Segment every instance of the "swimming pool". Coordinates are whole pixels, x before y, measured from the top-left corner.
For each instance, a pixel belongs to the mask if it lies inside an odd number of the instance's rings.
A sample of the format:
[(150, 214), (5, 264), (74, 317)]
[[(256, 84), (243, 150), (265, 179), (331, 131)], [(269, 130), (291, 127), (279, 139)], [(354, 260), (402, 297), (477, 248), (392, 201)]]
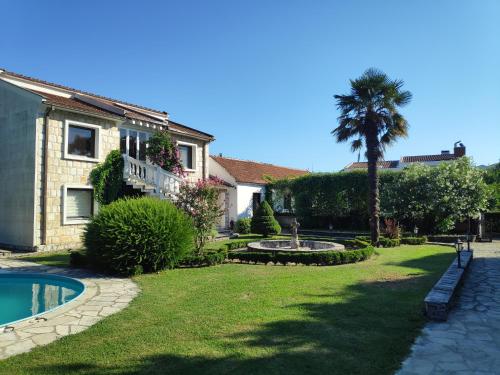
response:
[(75, 279), (57, 275), (23, 273), (17, 272), (0, 273), (0, 327), (20, 321), (55, 309), (76, 298), (84, 292), (85, 288), (83, 283)]

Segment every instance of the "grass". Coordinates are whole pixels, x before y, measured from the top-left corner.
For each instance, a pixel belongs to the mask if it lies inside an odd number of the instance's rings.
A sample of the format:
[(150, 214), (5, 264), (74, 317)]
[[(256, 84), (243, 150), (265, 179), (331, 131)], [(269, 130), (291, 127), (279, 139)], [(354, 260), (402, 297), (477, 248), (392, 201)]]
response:
[(0, 362), (0, 374), (278, 374), (392, 374), (407, 354), (424, 321), (422, 310), (424, 296), (453, 259), (453, 248), (425, 245), (378, 250), (380, 254), (362, 263), (328, 267), (276, 266), (229, 264), (212, 267), (173, 270), (133, 278), (143, 291), (126, 310), (109, 317), (79, 334), (65, 337), (51, 344)]
[(56, 251), (52, 252), (40, 253), (24, 256), (17, 259), (30, 261), (42, 264), (47, 266), (62, 267), (69, 267), (69, 260), (70, 252), (66, 250), (64, 251)]

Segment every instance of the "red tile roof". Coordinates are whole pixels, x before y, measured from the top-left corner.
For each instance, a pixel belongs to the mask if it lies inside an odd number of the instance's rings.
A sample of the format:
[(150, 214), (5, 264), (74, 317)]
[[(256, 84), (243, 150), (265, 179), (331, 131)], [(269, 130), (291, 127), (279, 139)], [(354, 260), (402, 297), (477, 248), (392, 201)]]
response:
[[(114, 99), (113, 99), (61, 85), (52, 83), (34, 78), (0, 69), (0, 74), (12, 77), (42, 85), (66, 91), (71, 97), (67, 98), (63, 96), (48, 93), (30, 89), (33, 92), (45, 98), (48, 104), (51, 104), (65, 108), (102, 116), (120, 118), (124, 118), (166, 126), (173, 131), (183, 133), (189, 136), (193, 136), (210, 141), (214, 139), (212, 135), (170, 120), (163, 121), (157, 117), (167, 117), (167, 112), (160, 111)], [(120, 109), (123, 109), (123, 117), (113, 112), (89, 103), (78, 98), (78, 95), (85, 95), (92, 98), (95, 102), (118, 107), (121, 103)]]
[[(384, 169), (397, 168), (399, 163), (396, 159), (392, 161), (381, 161), (377, 162), (378, 168)], [(345, 168), (343, 169), (347, 170), (362, 169), (367, 169), (368, 167), (368, 163), (366, 162), (353, 162)]]
[(275, 179), (281, 179), (289, 177), (298, 177), (309, 173), (309, 171), (278, 166), (270, 164), (236, 159), (232, 158), (217, 156), (211, 156), (211, 158), (221, 165), (224, 168), (234, 177), (237, 182), (245, 183), (264, 184), (268, 182), (263, 178), (267, 177), (271, 177)]
[(430, 155), (408, 156), (403, 156), (400, 161), (404, 163), (423, 162), (441, 161), (452, 160), (457, 159), (457, 155), (451, 154), (442, 154)]

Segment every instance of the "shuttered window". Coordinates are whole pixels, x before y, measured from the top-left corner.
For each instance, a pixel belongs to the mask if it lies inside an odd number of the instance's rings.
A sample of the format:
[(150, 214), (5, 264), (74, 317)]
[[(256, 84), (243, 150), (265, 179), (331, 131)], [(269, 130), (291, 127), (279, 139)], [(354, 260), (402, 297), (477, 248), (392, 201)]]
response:
[(89, 189), (67, 188), (65, 208), (66, 210), (65, 214), (67, 219), (87, 219), (91, 217), (93, 213), (93, 189)]

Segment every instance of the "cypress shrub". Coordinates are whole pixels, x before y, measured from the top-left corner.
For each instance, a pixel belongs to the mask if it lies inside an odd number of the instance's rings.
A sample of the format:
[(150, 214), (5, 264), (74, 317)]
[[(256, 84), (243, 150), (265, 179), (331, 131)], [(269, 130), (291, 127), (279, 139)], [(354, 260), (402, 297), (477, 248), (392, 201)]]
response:
[(275, 218), (274, 219), (274, 214), (272, 209), (267, 201), (263, 201), (257, 211), (252, 218), (251, 223), (251, 228), (253, 233), (261, 234), (266, 237), (270, 235), (276, 235), (281, 233), (281, 228), (279, 224)]
[(83, 238), (89, 265), (105, 271), (126, 275), (157, 271), (176, 266), (185, 255), (193, 251), (194, 241), (194, 230), (192, 222), (188, 216), (168, 201), (146, 197), (144, 198), (119, 200), (101, 208), (98, 214), (93, 217), (86, 227)]

